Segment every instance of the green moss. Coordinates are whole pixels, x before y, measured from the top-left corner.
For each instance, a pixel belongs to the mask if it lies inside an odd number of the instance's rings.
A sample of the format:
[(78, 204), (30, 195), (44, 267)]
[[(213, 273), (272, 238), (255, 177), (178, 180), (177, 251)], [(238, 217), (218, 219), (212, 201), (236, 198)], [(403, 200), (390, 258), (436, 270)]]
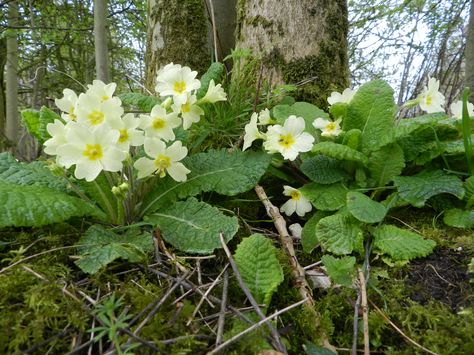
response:
[(246, 24), (256, 27), (260, 25), (264, 28), (267, 28), (272, 26), (274, 22), (274, 21), (268, 19), (260, 15), (256, 15), (258, 16), (250, 17), (245, 19)]

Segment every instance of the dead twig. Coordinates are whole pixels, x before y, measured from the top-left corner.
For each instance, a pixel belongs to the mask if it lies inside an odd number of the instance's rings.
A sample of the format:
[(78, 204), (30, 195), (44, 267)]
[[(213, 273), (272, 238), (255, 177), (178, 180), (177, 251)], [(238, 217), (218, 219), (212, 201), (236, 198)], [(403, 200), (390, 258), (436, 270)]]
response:
[(240, 333), (223, 343), (211, 351), (206, 354), (211, 355), (216, 354), (226, 348), (231, 344), (239, 339), (245, 335), (253, 331), (263, 325), (267, 323), (271, 320), (279, 316), (279, 315), (299, 306), (307, 302), (308, 300), (304, 299), (300, 301), (274, 313), (270, 316), (266, 317)]
[(367, 298), (366, 287), (366, 283), (364, 273), (359, 269), (359, 277), (361, 297), (361, 301), (363, 320), (363, 324), (364, 346), (364, 355), (370, 355), (369, 340), (369, 334), (368, 311)]
[(228, 272), (229, 271), (225, 270), (224, 275), (221, 305), (218, 320), (217, 331), (216, 342), (216, 346), (218, 346), (222, 341), (224, 331), (224, 327), (226, 310), (227, 297), (228, 287)]
[(370, 303), (374, 308), (382, 317), (385, 321), (389, 323), (394, 329), (396, 331), (406, 340), (413, 345), (419, 348), (427, 353), (434, 355), (438, 355), (438, 353), (436, 353), (424, 347), (409, 337), (389, 319), (387, 315), (376, 305), (371, 301), (369, 300)]

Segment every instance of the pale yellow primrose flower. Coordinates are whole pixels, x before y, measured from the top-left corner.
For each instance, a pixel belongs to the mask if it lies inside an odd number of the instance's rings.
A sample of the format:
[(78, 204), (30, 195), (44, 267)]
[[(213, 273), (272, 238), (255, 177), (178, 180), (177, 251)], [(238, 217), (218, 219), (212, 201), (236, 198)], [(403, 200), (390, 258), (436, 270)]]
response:
[(56, 118), (53, 123), (48, 123), (46, 127), (48, 133), (50, 134), (51, 138), (44, 142), (44, 153), (51, 155), (57, 155), (57, 148), (67, 143), (66, 135), (68, 126)]
[(143, 144), (144, 140), (144, 132), (137, 129), (140, 123), (140, 119), (133, 114), (132, 113), (128, 113), (119, 120), (114, 121), (110, 124), (112, 128), (118, 130), (120, 134), (117, 142), (117, 146), (124, 151), (128, 152), (131, 145), (132, 146), (139, 146)]
[(153, 137), (162, 139), (166, 141), (175, 140), (175, 135), (173, 129), (181, 125), (181, 120), (176, 112), (167, 113), (166, 109), (159, 105), (155, 105), (152, 109), (149, 115), (140, 115), (141, 123), (140, 121), (140, 126), (145, 132), (145, 136), (148, 137), (153, 138)]
[(298, 223), (294, 223), (294, 224), (289, 225), (288, 229), (294, 239), (301, 239), (303, 227)]
[(187, 154), (187, 148), (182, 146), (181, 141), (175, 141), (171, 146), (167, 147), (163, 141), (151, 138), (145, 138), (144, 149), (147, 155), (153, 159), (142, 157), (135, 162), (134, 166), (138, 171), (138, 179), (143, 178), (151, 175), (155, 173), (161, 177), (164, 177), (167, 173), (176, 181), (186, 181), (187, 177), (186, 175), (191, 172), (180, 162)]
[(187, 94), (187, 98), (185, 102), (181, 104), (177, 104), (175, 103), (171, 106), (173, 111), (178, 114), (180, 113), (183, 120), (183, 129), (187, 130), (192, 124), (200, 121), (200, 116), (204, 115), (203, 109), (196, 104), (197, 100), (196, 95)]
[(317, 129), (321, 129), (321, 136), (329, 137), (330, 136), (338, 136), (342, 131), (340, 127), (340, 122), (343, 120), (340, 118), (334, 122), (332, 121), (321, 118), (318, 118), (313, 121), (312, 125)]
[(288, 216), (291, 216), (295, 211), (298, 216), (303, 217), (306, 213), (311, 211), (312, 206), (309, 200), (305, 197), (302, 194), (299, 190), (289, 186), (285, 185), (283, 195), (292, 197), (280, 207), (280, 211), (284, 213)]
[(157, 83), (155, 87), (156, 92), (158, 92), (160, 96), (173, 96), (173, 100), (176, 105), (180, 105), (185, 104), (188, 98), (188, 94), (195, 90), (199, 89), (201, 85), (200, 81), (196, 79), (197, 73), (196, 71), (191, 71), (190, 67), (183, 67), (170, 63), (173, 65), (168, 65), (158, 72), (157, 79), (156, 78)]
[(75, 113), (77, 101), (78, 101), (78, 97), (76, 93), (70, 89), (63, 89), (63, 97), (59, 99), (55, 99), (55, 103), (58, 108), (62, 111), (61, 117), (66, 121), (76, 121), (77, 117)]
[(123, 114), (124, 110), (121, 105), (121, 100), (117, 97), (102, 101), (101, 97), (90, 94), (81, 93), (79, 96), (76, 107), (77, 122), (93, 127), (112, 123), (110, 121), (119, 120)]
[(445, 102), (445, 98), (438, 90), (440, 85), (438, 80), (434, 78), (430, 78), (428, 82), (428, 87), (424, 86), (424, 91), (420, 94), (418, 96), (416, 100), (418, 101), (420, 108), (428, 113), (444, 112), (443, 106)]
[[(460, 100), (451, 104), (450, 108), (452, 116), (452, 117), (458, 119), (456, 120), (461, 120), (462, 118), (462, 106), (463, 102)], [(468, 114), (470, 117), (474, 117), (474, 106), (471, 102), (467, 102)]]
[(265, 134), (262, 133), (258, 131), (257, 123), (258, 115), (258, 114), (254, 112), (251, 117), (250, 121), (245, 127), (244, 143), (243, 144), (242, 151), (244, 151), (250, 147), (255, 140), (260, 139), (265, 139)]
[(332, 92), (330, 96), (327, 100), (330, 105), (332, 105), (336, 103), (344, 103), (349, 104), (352, 99), (356, 92), (356, 91), (353, 90), (349, 88), (346, 88), (342, 93), (342, 94), (338, 92)]
[(88, 89), (86, 92), (86, 94), (99, 98), (101, 102), (102, 102), (113, 99), (114, 100), (120, 100), (120, 99), (116, 97), (114, 99), (113, 95), (115, 91), (116, 87), (115, 83), (106, 84), (100, 80), (93, 80), (93, 84), (92, 85), (88, 84)]
[(284, 159), (294, 161), (300, 152), (306, 152), (311, 150), (314, 142), (314, 137), (308, 133), (304, 132), (305, 126), (305, 122), (303, 118), (292, 115), (285, 120), (284, 126), (278, 125), (270, 126), (266, 134), (266, 140), (263, 144), (264, 148), (270, 153), (280, 152), (284, 158)]
[(226, 101), (227, 99), (227, 95), (223, 89), (221, 84), (219, 84), (215, 85), (215, 83), (213, 79), (211, 79), (208, 89), (205, 95), (200, 101), (204, 103), (214, 103), (220, 101)]
[(118, 131), (104, 125), (94, 128), (88, 127), (72, 121), (69, 128), (66, 133), (67, 144), (62, 145), (57, 148), (58, 159), (58, 163), (68, 168), (76, 164), (74, 176), (79, 179), (85, 178), (88, 181), (93, 181), (99, 174), (102, 170), (115, 172), (122, 170), (122, 161), (126, 158), (126, 153), (117, 147), (116, 143), (120, 135)]
[(273, 123), (272, 122), (269, 109), (265, 109), (259, 112), (258, 116), (258, 120), (260, 125), (267, 125), (271, 123)]

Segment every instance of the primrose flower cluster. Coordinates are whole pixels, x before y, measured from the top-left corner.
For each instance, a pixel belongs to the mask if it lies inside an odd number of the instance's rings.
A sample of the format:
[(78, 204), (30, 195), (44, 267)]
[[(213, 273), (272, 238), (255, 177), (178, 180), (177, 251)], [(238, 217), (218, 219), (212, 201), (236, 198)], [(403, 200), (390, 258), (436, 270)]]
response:
[(226, 95), (220, 84), (216, 85), (212, 80), (205, 96), (198, 101), (196, 94), (202, 83), (196, 78), (197, 72), (177, 64), (170, 63), (158, 72), (156, 90), (163, 99), (162, 104), (155, 105), (149, 114), (136, 115), (124, 112), (120, 98), (114, 96), (116, 83), (106, 84), (99, 80), (94, 80), (84, 93), (77, 94), (69, 89), (64, 89), (62, 98), (54, 100), (61, 112), (61, 119), (47, 125), (47, 130), (51, 137), (44, 143), (45, 153), (55, 156), (57, 164), (66, 168), (75, 165), (75, 178), (93, 181), (102, 171), (117, 172), (122, 170), (125, 162), (131, 163), (130, 147), (143, 146), (146, 155), (135, 161), (133, 165), (138, 172), (138, 178), (144, 178), (153, 174), (163, 177), (168, 173), (175, 181), (185, 181), (190, 170), (180, 162), (189, 152), (176, 137), (173, 130), (182, 125), (183, 129), (187, 129), (194, 123), (199, 121), (204, 112), (199, 105), (226, 100)]

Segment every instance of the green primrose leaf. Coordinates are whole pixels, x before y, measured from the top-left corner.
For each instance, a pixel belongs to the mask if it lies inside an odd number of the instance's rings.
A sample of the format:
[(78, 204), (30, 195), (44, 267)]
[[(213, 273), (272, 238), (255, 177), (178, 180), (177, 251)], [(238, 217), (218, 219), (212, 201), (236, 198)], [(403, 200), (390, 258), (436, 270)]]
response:
[(355, 257), (350, 256), (346, 256), (341, 258), (336, 258), (330, 255), (324, 255), (321, 259), (323, 263), (326, 268), (328, 274), (334, 282), (334, 283), (349, 287), (352, 285), (352, 281), (355, 269), (355, 265), (356, 261)]
[(74, 263), (83, 271), (90, 274), (94, 274), (107, 265), (119, 258), (133, 262), (138, 262), (144, 260), (147, 252), (153, 251), (154, 247), (151, 235), (146, 233), (142, 234), (138, 233), (132, 234), (119, 235), (98, 225), (92, 225), (86, 232), (77, 243), (78, 253), (81, 258)]
[(446, 210), (443, 218), (443, 222), (447, 225), (453, 227), (466, 229), (474, 227), (474, 210), (464, 210), (455, 208), (453, 209)]
[(313, 181), (320, 184), (332, 184), (344, 180), (348, 179), (350, 176), (342, 167), (339, 161), (333, 158), (328, 157), (324, 155), (316, 155), (316, 156), (304, 159), (302, 164), (300, 168), (303, 173)]
[(350, 213), (357, 219), (362, 222), (369, 223), (375, 223), (379, 222), (383, 220), (387, 212), (385, 206), (380, 203), (375, 201), (371, 199), (366, 195), (356, 191), (349, 191), (347, 194), (347, 207)]
[(206, 94), (211, 80), (214, 80), (215, 84), (221, 83), (221, 78), (223, 77), (225, 68), (223, 63), (217, 62), (213, 62), (210, 66), (206, 72), (202, 76), (200, 80), (201, 82), (201, 86), (197, 93), (197, 98), (199, 99), (205, 96)]
[(236, 217), (225, 216), (222, 212), (206, 203), (200, 202), (194, 198), (189, 198), (188, 200), (175, 203), (168, 207), (145, 217), (145, 221), (149, 222), (160, 229), (164, 239), (178, 249), (184, 252), (203, 254), (210, 254), (216, 249), (221, 247), (220, 238), (219, 236), (222, 231), (226, 242), (232, 239), (238, 229), (238, 222)]
[(358, 222), (349, 213), (339, 213), (322, 218), (317, 225), (316, 230), (317, 237), (323, 249), (338, 255), (349, 254), (355, 250), (360, 251), (363, 249), (363, 232)]
[(330, 212), (322, 211), (317, 211), (305, 224), (302, 230), (301, 237), (301, 242), (303, 249), (304, 253), (311, 253), (314, 248), (319, 244), (316, 231), (317, 223), (323, 218), (328, 216)]
[(402, 176), (394, 177), (394, 185), (398, 188), (399, 196), (404, 200), (416, 207), (423, 207), (426, 201), (433, 196), (444, 193), (452, 194), (462, 200), (464, 193), (463, 182), (457, 177), (453, 175), (449, 175), (441, 170), (435, 170), (433, 171), (423, 171), (417, 175), (409, 176)]
[(423, 237), (413, 232), (396, 227), (392, 225), (383, 225), (376, 228), (371, 232), (374, 238), (373, 246), (380, 251), (389, 255), (394, 261), (405, 260), (409, 260), (420, 257), (424, 257), (431, 253), (436, 244), (435, 241), (423, 239)]
[(342, 184), (338, 183), (330, 185), (322, 185), (315, 183), (310, 183), (303, 186), (300, 191), (318, 210), (329, 211), (334, 211), (339, 209), (345, 205), (346, 201), (347, 188), (345, 188)]
[(374, 152), (370, 155), (370, 160), (368, 166), (371, 178), (377, 182), (375, 186), (380, 187), (384, 186), (393, 180), (394, 177), (401, 174), (405, 165), (403, 149), (397, 144), (391, 144), (383, 147), (381, 149)]
[(352, 161), (367, 166), (369, 161), (367, 156), (356, 150), (344, 145), (326, 141), (314, 145), (312, 151), (316, 153), (320, 153), (326, 156), (334, 158), (340, 160)]
[(21, 111), (22, 120), (30, 134), (32, 134), (40, 143), (44, 143), (50, 136), (46, 128), (49, 123), (53, 123), (55, 119), (62, 120), (60, 116), (53, 111), (48, 108), (44, 106), (38, 111), (33, 109), (29, 109)]
[(145, 112), (150, 112), (154, 106), (162, 103), (162, 101), (159, 97), (146, 95), (139, 93), (131, 92), (129, 93), (124, 93), (119, 95), (119, 97), (122, 101), (123, 104), (133, 107)]
[(277, 287), (284, 281), (283, 272), (276, 255), (277, 251), (270, 240), (259, 234), (254, 234), (247, 238), (244, 238), (237, 248), (234, 257), (240, 273), (244, 282), (249, 288), (257, 303), (269, 304), (273, 293), (277, 290)]

